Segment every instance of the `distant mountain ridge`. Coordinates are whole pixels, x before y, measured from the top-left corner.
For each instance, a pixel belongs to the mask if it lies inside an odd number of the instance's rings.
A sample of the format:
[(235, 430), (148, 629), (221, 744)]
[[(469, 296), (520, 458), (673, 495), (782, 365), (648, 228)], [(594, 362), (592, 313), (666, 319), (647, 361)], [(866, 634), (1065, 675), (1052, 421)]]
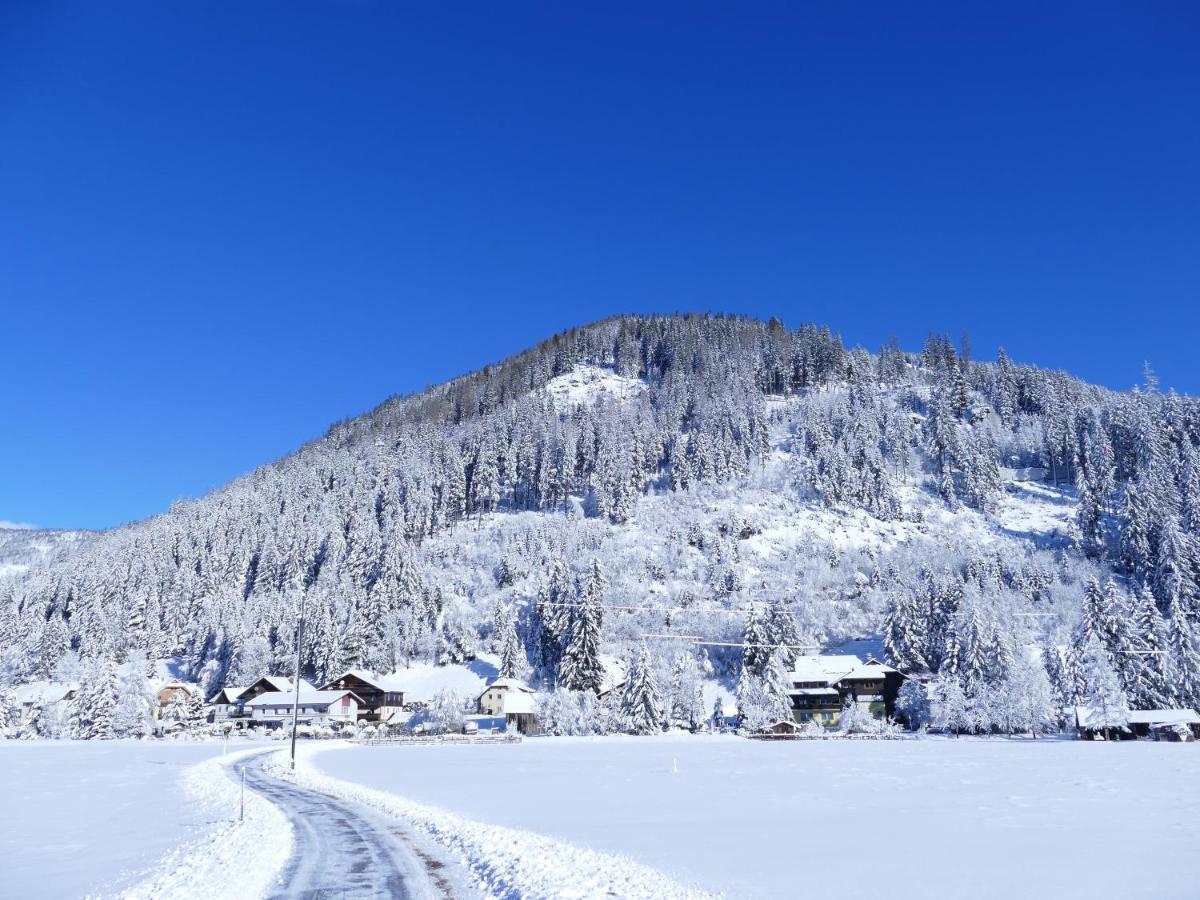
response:
[(80, 530), (21, 528), (0, 527), (0, 577), (22, 574), (32, 567), (43, 566), (61, 560), (75, 551), (94, 536), (94, 532)]

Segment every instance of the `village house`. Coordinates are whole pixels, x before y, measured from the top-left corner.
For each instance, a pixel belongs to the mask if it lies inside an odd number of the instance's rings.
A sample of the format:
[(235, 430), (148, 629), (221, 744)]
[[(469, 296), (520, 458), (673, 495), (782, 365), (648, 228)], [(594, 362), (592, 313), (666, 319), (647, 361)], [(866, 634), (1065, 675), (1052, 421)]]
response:
[(402, 711), (404, 704), (404, 689), (397, 676), (383, 676), (363, 670), (349, 670), (331, 680), (320, 688), (324, 691), (352, 691), (358, 699), (359, 705), (358, 714), (361, 721), (374, 723), (391, 721), (396, 714)]
[[(359, 698), (350, 690), (338, 690), (318, 691), (305, 684), (299, 692), (297, 719), (298, 724), (323, 725), (357, 724), (360, 704)], [(269, 692), (261, 694), (244, 704), (249, 711), (251, 724), (275, 727), (291, 722), (297, 702), (297, 691), (291, 690), (284, 692)]]
[(214, 722), (221, 722), (249, 717), (249, 713), (239, 698), (246, 688), (235, 687), (233, 688), (227, 687), (222, 689), (210, 700), (210, 720)]
[(1188, 741), (1200, 739), (1200, 714), (1191, 709), (1172, 709), (1130, 710), (1125, 727), (1104, 727), (1105, 717), (1097, 710), (1084, 706), (1074, 708), (1079, 736), (1085, 740), (1098, 739), (1129, 740)]
[(537, 734), (539, 729), (536, 721), (535, 696), (531, 688), (520, 680), (511, 678), (498, 678), (488, 685), (478, 699), (478, 710), (483, 715), (504, 718), (506, 730), (514, 730), (522, 734)]
[(864, 662), (855, 655), (810, 655), (798, 657), (789, 678), (793, 715), (796, 722), (814, 721), (826, 727), (836, 727), (846, 703), (852, 703), (879, 719), (893, 714), (895, 701), (903, 676), (896, 670), (873, 659)]
[(155, 720), (162, 719), (164, 711), (174, 703), (190, 701), (194, 696), (199, 696), (200, 690), (198, 685), (176, 681), (163, 684), (156, 692), (153, 712)]
[[(266, 693), (291, 691), (294, 680), (291, 676), (263, 676), (247, 687), (226, 687), (221, 689), (209, 702), (207, 719), (215, 723), (231, 721), (238, 725), (242, 725), (250, 719), (251, 713), (246, 704), (251, 700)], [(302, 680), (302, 685), (307, 689), (312, 689), (312, 684)]]
[(156, 701), (159, 708), (164, 708), (178, 697), (182, 697), (183, 700), (188, 700), (199, 690), (196, 685), (176, 681), (165, 684), (156, 692)]
[(45, 681), (40, 681), (17, 687), (14, 691), (15, 698), (24, 713), (31, 713), (35, 708), (64, 705), (73, 700), (80, 685)]
[[(291, 676), (268, 676), (261, 677), (248, 687), (242, 689), (235, 699), (245, 703), (264, 693), (273, 692), (291, 691), (295, 679)], [(311, 684), (302, 680), (304, 686), (311, 688)]]

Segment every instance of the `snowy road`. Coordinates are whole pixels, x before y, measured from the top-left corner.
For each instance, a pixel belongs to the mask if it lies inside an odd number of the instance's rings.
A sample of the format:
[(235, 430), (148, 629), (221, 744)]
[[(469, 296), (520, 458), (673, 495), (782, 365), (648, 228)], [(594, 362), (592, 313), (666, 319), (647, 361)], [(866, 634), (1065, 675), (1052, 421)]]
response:
[(261, 754), (233, 765), (234, 772), (245, 772), (246, 786), (268, 799), (286, 814), (294, 826), (294, 847), (281, 875), (281, 887), (270, 896), (274, 898), (416, 898), (443, 898), (455, 895), (442, 863), (416, 847), (400, 825), (356, 805), (279, 779), (263, 769)]

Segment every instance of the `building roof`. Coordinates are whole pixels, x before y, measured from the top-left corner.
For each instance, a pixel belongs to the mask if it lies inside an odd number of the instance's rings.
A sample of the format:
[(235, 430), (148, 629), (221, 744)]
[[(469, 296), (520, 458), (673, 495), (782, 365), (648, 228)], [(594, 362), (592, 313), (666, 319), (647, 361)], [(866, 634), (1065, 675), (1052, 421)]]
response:
[(794, 682), (819, 682), (829, 685), (835, 683), (847, 674), (863, 666), (863, 662), (855, 655), (810, 655), (808, 656), (798, 656), (789, 677)]
[(486, 686), (480, 695), (492, 689), (518, 691), (532, 693), (532, 689), (527, 684), (520, 680), (515, 678), (497, 678)]
[(1123, 726), (1112, 724), (1104, 723), (1104, 715), (1101, 709), (1084, 706), (1076, 706), (1075, 709), (1076, 720), (1079, 726), (1085, 728), (1119, 728), (1126, 730)]
[(362, 669), (350, 669), (327, 681), (324, 687), (326, 688), (348, 677), (353, 677), (381, 691), (388, 692), (404, 692), (403, 676), (399, 674), (383, 675)]
[(855, 655), (810, 655), (797, 657), (793, 670), (788, 676), (793, 683), (821, 683), (831, 686), (847, 678), (877, 680), (897, 671), (872, 658), (865, 662)]
[(872, 659), (849, 672), (841, 677), (844, 679), (867, 679), (878, 680), (883, 678), (889, 673), (894, 673), (898, 670)]
[(15, 687), (13, 692), (18, 703), (25, 704), (32, 704), (54, 702), (64, 700), (70, 692), (78, 690), (78, 684), (52, 682), (43, 680)]
[(1131, 710), (1129, 716), (1129, 723), (1134, 724), (1163, 725), (1190, 724), (1200, 724), (1200, 714), (1191, 709), (1156, 709), (1152, 710)]
[(249, 688), (245, 687), (224, 687), (214, 696), (210, 702), (214, 704), (228, 704), (233, 703)]
[[(299, 704), (308, 706), (319, 705), (328, 705), (349, 694), (358, 702), (362, 701), (351, 690), (339, 690), (321, 691), (302, 688), (299, 693)], [(246, 706), (253, 707), (278, 706), (290, 706), (296, 704), (296, 692), (290, 690), (285, 692), (266, 692), (247, 702)]]
[(535, 696), (531, 691), (505, 691), (501, 699), (502, 710), (505, 715), (514, 714), (533, 714), (535, 710)]
[(827, 687), (825, 688), (809, 688), (793, 689), (788, 691), (788, 695), (799, 696), (824, 697), (837, 697), (841, 695), (835, 688)]

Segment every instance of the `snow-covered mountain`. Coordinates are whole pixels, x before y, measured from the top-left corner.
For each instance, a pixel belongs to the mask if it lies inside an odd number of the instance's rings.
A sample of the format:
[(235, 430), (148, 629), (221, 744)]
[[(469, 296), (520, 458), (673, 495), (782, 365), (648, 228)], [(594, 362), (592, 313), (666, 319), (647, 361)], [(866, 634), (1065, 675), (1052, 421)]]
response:
[(87, 542), (93, 533), (88, 531), (39, 529), (23, 527), (0, 527), (0, 577), (24, 574), (31, 567), (43, 566), (64, 559)]
[[(584, 690), (598, 686), (606, 658), (632, 659), (645, 647), (653, 675), (673, 704), (690, 704), (688, 685), (706, 677), (770, 676), (800, 648), (876, 637), (897, 666), (961, 675), (973, 684), (999, 684), (1022, 675), (1030, 645), (1060, 648), (1101, 640), (1130, 692), (1200, 692), (1194, 645), (1200, 526), (1200, 407), (1195, 399), (1146, 391), (1119, 394), (1037, 367), (967, 359), (945, 338), (931, 336), (922, 352), (847, 350), (827, 327), (693, 315), (614, 318), (559, 335), (521, 354), (336, 425), (320, 440), (215, 492), (142, 522), (98, 535), (65, 558), (49, 559), (0, 583), (0, 674), (9, 683), (50, 676), (65, 657), (122, 661), (132, 653), (174, 658), (209, 690), (293, 665), (295, 611), (302, 595), (309, 613), (303, 665), (315, 680), (356, 665), (388, 672), (415, 660), (461, 661), (486, 648), (535, 681)], [(1070, 680), (1055, 668), (1078, 659), (1055, 652), (1043, 658), (1057, 687)], [(1170, 655), (1122, 654), (1124, 646), (1158, 641)], [(1145, 660), (1169, 661), (1175, 674), (1149, 671)]]

